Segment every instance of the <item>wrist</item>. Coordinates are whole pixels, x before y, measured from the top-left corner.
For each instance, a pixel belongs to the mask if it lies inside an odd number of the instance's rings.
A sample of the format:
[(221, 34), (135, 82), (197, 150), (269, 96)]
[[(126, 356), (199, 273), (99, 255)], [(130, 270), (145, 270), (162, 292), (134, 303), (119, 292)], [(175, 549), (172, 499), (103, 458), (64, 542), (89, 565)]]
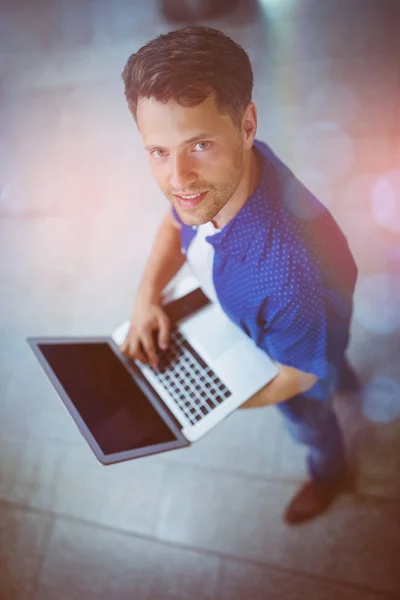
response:
[(157, 290), (154, 286), (148, 285), (142, 285), (139, 289), (137, 293), (137, 301), (141, 302), (145, 302), (147, 304), (161, 304), (161, 291)]

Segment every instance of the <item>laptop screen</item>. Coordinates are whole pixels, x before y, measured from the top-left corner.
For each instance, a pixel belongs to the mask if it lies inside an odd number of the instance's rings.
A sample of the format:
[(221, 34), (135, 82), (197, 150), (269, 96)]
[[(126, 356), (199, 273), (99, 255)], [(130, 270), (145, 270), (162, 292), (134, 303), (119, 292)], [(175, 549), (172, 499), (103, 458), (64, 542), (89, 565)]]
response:
[(37, 344), (72, 403), (97, 442), (104, 454), (112, 454), (176, 440), (174, 435), (120, 360), (106, 342), (74, 343), (45, 343)]

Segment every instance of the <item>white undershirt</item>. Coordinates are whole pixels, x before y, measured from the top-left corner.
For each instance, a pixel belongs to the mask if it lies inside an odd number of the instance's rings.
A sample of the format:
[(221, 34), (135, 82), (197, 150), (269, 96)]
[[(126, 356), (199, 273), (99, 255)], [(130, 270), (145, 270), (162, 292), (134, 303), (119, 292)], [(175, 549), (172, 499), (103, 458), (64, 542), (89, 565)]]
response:
[(213, 246), (204, 239), (221, 231), (210, 222), (198, 226), (196, 235), (191, 242), (187, 251), (186, 258), (188, 265), (198, 281), (202, 290), (209, 299), (213, 302), (218, 302), (218, 298), (215, 289), (213, 281), (213, 272), (214, 250)]

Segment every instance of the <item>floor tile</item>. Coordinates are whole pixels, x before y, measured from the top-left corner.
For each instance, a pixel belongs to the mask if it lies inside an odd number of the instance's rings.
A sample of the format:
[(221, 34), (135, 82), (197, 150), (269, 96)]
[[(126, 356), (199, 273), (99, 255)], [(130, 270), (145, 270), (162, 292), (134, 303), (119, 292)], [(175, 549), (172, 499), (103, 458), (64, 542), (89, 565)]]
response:
[[(292, 150), (306, 166), (308, 161), (328, 175), (344, 176), (346, 166), (352, 166), (353, 160), (343, 164), (343, 159), (338, 152), (352, 151), (349, 158), (355, 158), (359, 138), (389, 138), (397, 128), (396, 117), (399, 80), (393, 57), (366, 56), (362, 57), (349, 56), (346, 62), (336, 58), (317, 55), (309, 60), (291, 58), (284, 64), (269, 69), (268, 78), (261, 69), (260, 74), (256, 79), (254, 100), (258, 108), (261, 122), (266, 129), (265, 140), (290, 136), (293, 146)], [(312, 142), (308, 148), (305, 142), (308, 133)], [(301, 157), (301, 148), (306, 151), (305, 157)], [(376, 168), (382, 162), (378, 159)], [(322, 153), (319, 158), (317, 148)], [(334, 164), (329, 165), (329, 157)]]
[(0, 500), (7, 500), (10, 496), (15, 485), (20, 468), (23, 461), (25, 447), (26, 443), (24, 439), (20, 437), (6, 436), (5, 432), (2, 431), (0, 438), (0, 455), (1, 459), (0, 464)]
[(346, 5), (346, 18), (343, 18), (344, 7), (340, 8), (336, 2), (327, 2), (324, 10), (318, 10), (318, 2), (312, 4), (313, 10), (303, 11), (307, 14), (304, 20), (301, 15), (302, 7), (297, 10), (297, 18), (288, 18), (288, 22), (295, 24), (296, 28), (308, 34), (299, 38), (299, 51), (312, 56), (312, 52), (342, 58), (352, 56), (362, 57), (367, 53), (378, 55), (390, 55), (398, 49), (395, 32), (395, 24), (399, 17), (398, 10), (393, 2), (384, 2), (385, 8), (377, 2), (373, 3), (369, 2), (358, 5), (354, 2)]
[(101, 599), (111, 598), (122, 599), (136, 597), (141, 600), (147, 597), (147, 589), (152, 576), (151, 566), (141, 544), (124, 535), (102, 530), (82, 524), (61, 520), (57, 520), (48, 548), (36, 594), (37, 600), (58, 598), (72, 600), (77, 600), (83, 597)]
[(360, 494), (364, 494), (381, 499), (385, 498), (400, 501), (400, 483), (398, 478), (388, 477), (377, 477), (371, 476), (368, 472), (361, 470), (358, 475), (357, 486)]
[(1, 256), (0, 263), (0, 282), (5, 291), (0, 300), (0, 307), (5, 318), (2, 324), (7, 324), (8, 329), (13, 330), (16, 337), (45, 333), (50, 330), (49, 323), (55, 329), (63, 329), (71, 318), (68, 306), (73, 290), (73, 279), (75, 267), (78, 263), (72, 249), (73, 240), (68, 239), (68, 233), (59, 219), (39, 219), (35, 217), (23, 219), (11, 218), (0, 218), (0, 241)]
[(124, 530), (149, 534), (153, 531), (160, 497), (164, 483), (163, 477), (164, 467), (156, 456), (105, 466), (99, 463), (89, 448), (74, 446), (65, 447), (63, 457), (60, 467), (55, 495), (54, 509), (56, 513), (83, 518), (89, 521), (115, 527)]
[(62, 447), (39, 439), (26, 438), (22, 445), (21, 460), (18, 468), (15, 472), (15, 483), (10, 494), (8, 496), (7, 500), (13, 503), (19, 503), (44, 510), (53, 510), (55, 498), (56, 483), (59, 476), (59, 470), (62, 453)]
[(177, 462), (190, 465), (198, 465), (204, 468), (209, 467), (213, 469), (226, 469), (248, 473), (268, 475), (276, 474), (276, 464), (282, 430), (279, 416), (273, 406), (260, 409), (238, 410), (201, 439), (189, 447), (163, 454), (162, 459), (168, 462)]
[(159, 545), (151, 551), (155, 556), (157, 561), (154, 567), (154, 579), (151, 585), (150, 596), (151, 600), (181, 599), (190, 600), (195, 597), (210, 600), (217, 598), (217, 587), (219, 583), (220, 567), (220, 559), (215, 556), (200, 554), (190, 550)]
[(394, 482), (400, 480), (399, 436), (400, 428), (400, 421), (399, 419), (394, 422), (383, 424), (375, 424), (370, 427), (370, 434), (361, 449), (361, 469), (372, 478), (393, 480)]
[(118, 600), (132, 599), (141, 600), (171, 599), (182, 600), (191, 600), (194, 596), (200, 600), (210, 600), (214, 598), (220, 562), (218, 558), (155, 543), (126, 535), (61, 519), (57, 519), (42, 572), (36, 596), (37, 600), (49, 600), (55, 597), (68, 600), (111, 598)]
[(282, 439), (279, 448), (277, 459), (278, 468), (277, 469), (278, 476), (283, 479), (295, 480), (302, 481), (308, 479), (309, 475), (306, 462), (308, 452), (306, 446), (305, 446), (294, 441), (285, 430), (282, 435)]
[(281, 518), (284, 507), (296, 490), (295, 486), (249, 479), (169, 466), (157, 530), (161, 538), (188, 544), (206, 549), (233, 554), (238, 557), (257, 560), (305, 573), (325, 576), (379, 590), (396, 592), (400, 591), (400, 581), (395, 558), (400, 549), (400, 531), (397, 518), (399, 507), (398, 503), (376, 504), (359, 500), (349, 495), (343, 496), (329, 512), (314, 521), (297, 528), (292, 528), (282, 523)]
[(225, 565), (221, 600), (242, 600), (247, 597), (256, 600), (282, 600), (301, 600), (305, 598), (312, 600), (385, 600), (386, 594), (375, 593), (344, 586), (328, 583), (312, 578), (299, 577), (294, 574), (278, 572), (270, 569), (227, 561)]
[[(18, 343), (14, 343), (10, 346), (6, 362), (10, 367), (11, 372), (8, 378), (7, 386), (4, 390), (0, 412), (4, 429), (11, 432), (16, 436), (28, 436), (42, 441), (57, 440), (78, 443), (82, 443), (82, 437), (77, 427), (26, 340), (20, 338), (17, 332)], [(51, 335), (57, 335), (63, 332), (56, 330), (52, 332), (48, 330), (47, 333)], [(36, 335), (41, 335), (41, 330), (37, 329)]]
[(29, 283), (33, 283), (34, 275), (48, 269), (61, 271), (65, 273), (71, 273), (74, 266), (78, 264), (79, 254), (75, 252), (76, 233), (71, 227), (71, 223), (62, 217), (41, 215), (41, 218), (30, 217), (21, 219), (5, 218), (0, 220), (1, 246), (2, 252), (0, 268), (5, 270), (19, 267), (21, 274), (29, 277)]
[(45, 516), (2, 505), (0, 505), (0, 538), (2, 542), (0, 546), (0, 563), (2, 567), (0, 574), (0, 597), (4, 600), (30, 600), (33, 587), (41, 562), (42, 556), (51, 525), (51, 519)]

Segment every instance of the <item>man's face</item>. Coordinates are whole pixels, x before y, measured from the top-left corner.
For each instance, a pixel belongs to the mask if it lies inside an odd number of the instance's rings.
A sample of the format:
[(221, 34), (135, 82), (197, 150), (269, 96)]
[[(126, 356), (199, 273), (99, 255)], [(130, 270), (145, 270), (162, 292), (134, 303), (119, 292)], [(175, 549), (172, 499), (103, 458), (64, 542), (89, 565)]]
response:
[[(174, 206), (183, 222), (188, 225), (200, 225), (213, 219), (230, 199), (238, 187), (243, 175), (243, 143), (241, 135), (235, 127), (230, 117), (219, 113), (213, 96), (209, 96), (202, 104), (191, 108), (183, 107), (173, 101), (163, 104), (152, 99), (139, 99), (137, 114), (138, 127), (149, 158), (151, 168), (156, 181), (167, 198)], [(193, 195), (200, 192), (208, 192), (199, 199), (181, 199), (180, 195)], [(187, 141), (195, 137), (197, 140)]]

